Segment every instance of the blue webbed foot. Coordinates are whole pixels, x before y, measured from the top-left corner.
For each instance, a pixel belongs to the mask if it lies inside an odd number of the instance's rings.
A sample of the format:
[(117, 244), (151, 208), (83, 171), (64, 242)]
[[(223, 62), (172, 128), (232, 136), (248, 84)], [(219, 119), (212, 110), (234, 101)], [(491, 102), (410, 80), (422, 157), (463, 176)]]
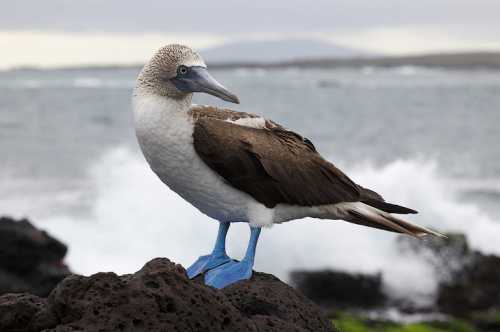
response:
[(226, 253), (222, 253), (214, 254), (209, 255), (201, 256), (186, 270), (189, 278), (191, 279), (209, 270), (232, 261), (230, 257)]
[(209, 271), (205, 274), (205, 284), (219, 289), (223, 288), (238, 281), (242, 280), (246, 280), (251, 278), (252, 274), (253, 263), (246, 260), (239, 261), (241, 262), (233, 261), (229, 262), (216, 268)]

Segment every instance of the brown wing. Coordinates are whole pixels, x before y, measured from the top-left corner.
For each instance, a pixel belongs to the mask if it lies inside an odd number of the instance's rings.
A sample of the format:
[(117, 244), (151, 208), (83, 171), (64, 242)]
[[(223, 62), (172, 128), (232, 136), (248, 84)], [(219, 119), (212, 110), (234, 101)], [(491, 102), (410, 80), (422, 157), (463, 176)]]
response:
[(243, 126), (211, 117), (198, 117), (195, 123), (194, 135), (194, 146), (196, 151), (206, 164), (220, 175), (233, 186), (247, 193), (266, 206), (270, 208), (280, 203), (305, 206), (311, 206), (356, 201), (361, 199), (363, 189), (359, 187), (337, 168), (319, 155), (310, 141), (271, 122), (267, 123), (266, 128), (261, 129)]

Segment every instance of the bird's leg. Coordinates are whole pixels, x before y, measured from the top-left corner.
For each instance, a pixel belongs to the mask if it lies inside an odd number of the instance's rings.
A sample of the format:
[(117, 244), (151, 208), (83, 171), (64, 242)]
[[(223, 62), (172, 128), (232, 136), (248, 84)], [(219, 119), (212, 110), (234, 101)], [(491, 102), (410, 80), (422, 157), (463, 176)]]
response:
[(244, 258), (239, 262), (231, 261), (207, 272), (205, 276), (205, 284), (206, 284), (219, 289), (223, 288), (238, 281), (243, 280), (250, 279), (252, 275), (252, 270), (254, 263), (256, 248), (261, 229), (260, 227), (250, 227), (251, 231), (248, 247)]
[(187, 274), (190, 279), (195, 277), (200, 274), (205, 272), (218, 266), (229, 262), (232, 260), (227, 256), (225, 248), (225, 241), (226, 237), (230, 224), (231, 223), (225, 222), (220, 222), (219, 227), (218, 233), (214, 248), (210, 255), (200, 256), (187, 270)]

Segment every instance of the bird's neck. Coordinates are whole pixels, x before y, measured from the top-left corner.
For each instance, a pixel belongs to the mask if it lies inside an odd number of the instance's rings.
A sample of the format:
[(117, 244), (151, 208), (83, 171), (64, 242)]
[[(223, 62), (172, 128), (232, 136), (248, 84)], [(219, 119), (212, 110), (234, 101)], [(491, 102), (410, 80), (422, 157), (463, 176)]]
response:
[(188, 112), (192, 104), (192, 93), (189, 94), (188, 93), (185, 97), (179, 98), (173, 98), (165, 96), (160, 96), (161, 99), (162, 97), (162, 105), (165, 109), (165, 111), (173, 113), (184, 113), (184, 114)]
[(148, 160), (152, 158), (154, 154), (165, 149), (186, 133), (189, 133), (187, 136), (191, 137), (189, 132), (192, 128), (192, 123), (189, 111), (192, 99), (191, 95), (181, 99), (176, 99), (156, 94), (148, 93), (142, 93), (136, 90), (133, 98), (134, 122), (137, 137), (145, 155)]
[(161, 116), (161, 115), (169, 117), (187, 114), (192, 104), (192, 93), (186, 95), (181, 98), (174, 98), (160, 94), (152, 93), (151, 91), (142, 89), (139, 87), (135, 89), (133, 99), (134, 113), (136, 117), (141, 117), (145, 116), (148, 117), (151, 115), (156, 114), (156, 116)]

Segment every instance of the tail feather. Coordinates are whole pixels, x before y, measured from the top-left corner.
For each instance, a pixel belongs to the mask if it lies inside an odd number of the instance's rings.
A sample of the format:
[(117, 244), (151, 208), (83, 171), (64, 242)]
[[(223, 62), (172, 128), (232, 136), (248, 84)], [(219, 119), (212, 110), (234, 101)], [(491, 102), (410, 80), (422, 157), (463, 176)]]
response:
[(366, 226), (385, 230), (400, 233), (405, 233), (411, 236), (418, 236), (401, 226), (379, 215), (375, 214), (360, 213), (360, 212), (353, 210), (348, 213), (355, 218), (349, 221), (356, 223)]
[(400, 225), (406, 229), (411, 230), (409, 231), (417, 235), (417, 237), (420, 237), (428, 235), (433, 235), (439, 237), (446, 238), (446, 235), (422, 226), (416, 225), (401, 219), (389, 214), (385, 213), (384, 217)]
[(428, 235), (432, 235), (440, 237), (446, 237), (439, 233), (421, 226), (416, 225), (396, 217), (384, 211), (361, 202), (357, 202), (352, 204), (348, 207), (346, 212), (348, 213), (349, 217), (348, 221), (366, 226), (385, 230), (399, 233), (403, 233), (418, 238)]
[(405, 214), (414, 214), (419, 212), (412, 209), (394, 204), (386, 202), (382, 196), (376, 192), (370, 189), (362, 187), (363, 186), (357, 185), (360, 191), (361, 197), (360, 201), (366, 204), (388, 213)]
[(406, 207), (390, 203), (388, 203), (384, 201), (371, 199), (367, 199), (360, 201), (377, 209), (384, 211), (384, 212), (400, 214), (414, 214), (418, 213), (417, 211)]

